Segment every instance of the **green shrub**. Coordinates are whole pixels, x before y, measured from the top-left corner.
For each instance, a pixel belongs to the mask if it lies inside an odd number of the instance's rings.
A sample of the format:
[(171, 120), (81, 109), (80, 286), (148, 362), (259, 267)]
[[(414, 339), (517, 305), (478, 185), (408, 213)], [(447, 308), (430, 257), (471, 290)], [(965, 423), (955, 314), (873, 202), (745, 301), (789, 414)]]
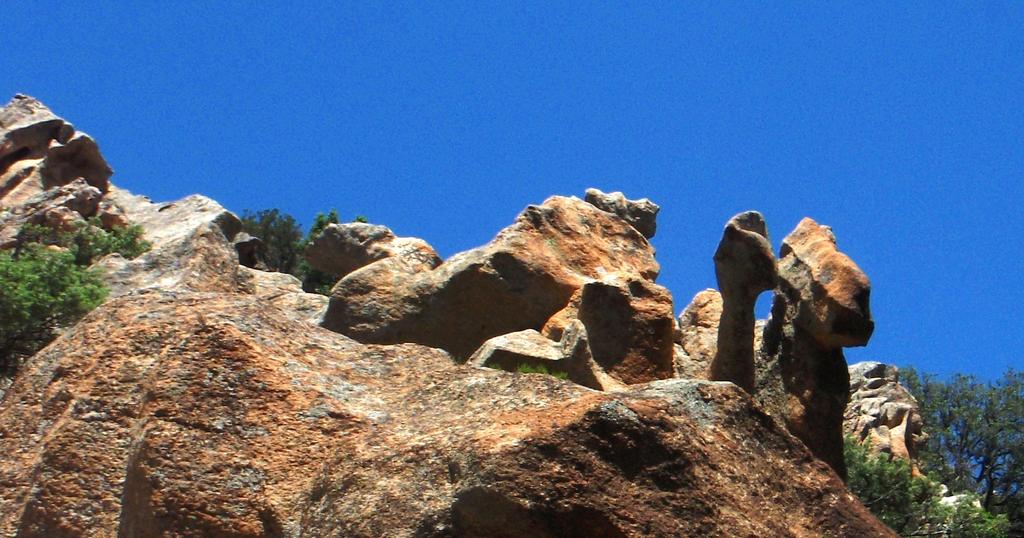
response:
[(559, 379), (568, 379), (568, 373), (563, 371), (550, 370), (543, 364), (532, 365), (527, 363), (523, 363), (518, 366), (516, 370), (519, 373), (536, 373), (550, 375)]
[(1005, 515), (993, 515), (981, 508), (975, 494), (966, 494), (953, 506), (941, 504), (941, 485), (925, 477), (914, 475), (908, 463), (899, 459), (890, 459), (886, 454), (873, 454), (868, 446), (848, 437), (845, 443), (844, 454), (848, 470), (848, 486), (876, 516), (895, 531), (904, 536), (940, 536), (972, 538), (997, 538), (1007, 536), (1008, 521)]
[(47, 227), (36, 225), (26, 225), (20, 230), (19, 241), (23, 244), (35, 244), (54, 245), (68, 249), (73, 254), (76, 265), (87, 266), (110, 253), (117, 253), (129, 259), (137, 257), (150, 249), (151, 244), (143, 239), (143, 229), (137, 225), (133, 225), (104, 230), (99, 220), (94, 218), (77, 223), (74, 232), (57, 232)]
[(21, 247), (17, 253), (6, 251), (0, 252), (0, 374), (11, 375), (23, 359), (32, 355), (52, 340), (59, 329), (72, 323), (102, 302), (107, 293), (98, 272), (83, 267), (76, 262), (76, 254), (69, 250), (53, 250), (35, 242)]

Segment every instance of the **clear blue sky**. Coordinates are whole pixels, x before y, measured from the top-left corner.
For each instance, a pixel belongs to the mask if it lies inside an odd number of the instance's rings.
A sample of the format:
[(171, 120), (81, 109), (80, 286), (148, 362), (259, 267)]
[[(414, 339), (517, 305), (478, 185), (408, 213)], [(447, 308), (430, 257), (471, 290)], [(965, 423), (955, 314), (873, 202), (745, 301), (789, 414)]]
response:
[(232, 209), (278, 207), (307, 223), (317, 211), (335, 207), (348, 219), (360, 213), (403, 234), (426, 238), (445, 256), (484, 243), (526, 206), (554, 194), (581, 195), (588, 185), (651, 199), (663, 206), (655, 240), (663, 277), (680, 311), (696, 291), (715, 285), (711, 258), (725, 221), (740, 210), (757, 209), (765, 213), (775, 245), (805, 214), (834, 227), (840, 246), (872, 277), (876, 334), (869, 347), (848, 352), (849, 361), (876, 359), (943, 374), (961, 370), (992, 378), (1009, 366), (1024, 367), (1024, 212), (1024, 7), (1019, 3), (972, 3), (949, 7), (851, 3), (710, 3), (636, 9), (615, 4), (491, 3), (414, 3), (384, 7), (294, 2), (276, 7), (237, 2), (148, 2), (119, 8), (64, 2), (19, 2), (4, 6), (0, 94), (30, 93), (98, 139), (120, 186), (162, 201), (202, 192)]

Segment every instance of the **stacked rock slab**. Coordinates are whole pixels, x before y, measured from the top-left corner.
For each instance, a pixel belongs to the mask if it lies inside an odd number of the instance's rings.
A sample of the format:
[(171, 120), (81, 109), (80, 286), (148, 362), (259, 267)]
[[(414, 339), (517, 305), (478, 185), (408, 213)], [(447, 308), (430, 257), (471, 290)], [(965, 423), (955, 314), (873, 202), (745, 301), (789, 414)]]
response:
[(918, 403), (906, 388), (899, 383), (899, 370), (894, 366), (876, 362), (861, 362), (849, 366), (850, 382), (850, 396), (844, 416), (844, 432), (859, 441), (869, 443), (875, 452), (888, 455), (914, 464), (918, 447), (928, 438), (922, 429), (923, 423)]
[(873, 329), (869, 306), (870, 284), (867, 277), (851, 259), (837, 250), (835, 238), (830, 228), (805, 217), (783, 242), (778, 265), (778, 279), (771, 316), (766, 326), (758, 356), (757, 399), (775, 415), (783, 417), (789, 430), (806, 443), (813, 453), (845, 477), (845, 465), (843, 459), (843, 417), (849, 394), (849, 376), (842, 348), (867, 345)]
[(716, 274), (723, 303), (718, 332), (716, 355), (710, 364), (709, 373), (711, 380), (733, 382), (749, 393), (753, 393), (755, 384), (754, 347), (755, 302), (759, 294), (774, 287), (776, 277), (775, 260), (768, 237), (765, 221), (758, 212), (749, 211), (737, 215), (728, 221), (714, 258)]
[(514, 223), (486, 245), (454, 256), (435, 268), (411, 273), (398, 266), (395, 255), (366, 265), (344, 276), (333, 289), (323, 326), (364, 342), (377, 343), (414, 342), (444, 349), (465, 360), (489, 338), (527, 329), (540, 330), (551, 316), (565, 307), (574, 293), (588, 282), (618, 271), (652, 281), (659, 271), (653, 249), (644, 237), (623, 219), (576, 198), (552, 197), (540, 205), (528, 206)]

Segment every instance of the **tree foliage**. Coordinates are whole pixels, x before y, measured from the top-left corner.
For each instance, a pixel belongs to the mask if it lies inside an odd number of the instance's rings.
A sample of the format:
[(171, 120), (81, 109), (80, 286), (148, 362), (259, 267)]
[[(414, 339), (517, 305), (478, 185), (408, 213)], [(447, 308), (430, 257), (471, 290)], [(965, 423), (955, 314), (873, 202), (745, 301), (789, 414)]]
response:
[(32, 355), (52, 340), (60, 328), (69, 325), (102, 302), (107, 292), (98, 271), (87, 267), (106, 254), (117, 253), (132, 259), (149, 249), (149, 243), (143, 240), (141, 226), (120, 227), (108, 231), (101, 228), (98, 220), (78, 223), (73, 231), (59, 232), (41, 226), (27, 225), (19, 232), (19, 245), (16, 249), (0, 252), (0, 375), (12, 375), (21, 361)]
[(70, 324), (102, 302), (107, 293), (99, 274), (76, 263), (75, 253), (67, 250), (53, 250), (36, 243), (25, 246), (16, 254), (10, 251), (0, 252), (0, 374), (12, 375), (20, 362), (33, 354), (52, 340), (59, 328)]
[(255, 212), (248, 210), (243, 211), (241, 221), (245, 232), (262, 240), (266, 249), (266, 261), (270, 270), (285, 273), (295, 274), (299, 266), (303, 236), (301, 226), (292, 216), (281, 212), (277, 208), (259, 210)]
[(991, 514), (982, 508), (973, 494), (962, 495), (943, 503), (942, 486), (927, 477), (915, 476), (909, 464), (901, 459), (892, 459), (887, 455), (873, 453), (867, 444), (863, 444), (848, 436), (843, 450), (848, 470), (848, 486), (877, 517), (902, 536), (936, 536), (966, 538), (997, 538), (1007, 536), (1008, 524), (1006, 516)]
[(921, 454), (921, 463), (923, 470), (955, 491), (969, 491), (977, 494), (982, 506), (989, 512), (1007, 515), (1015, 530), (1024, 533), (1024, 373), (1011, 370), (996, 382), (984, 383), (972, 376), (954, 375), (947, 383), (928, 375), (919, 375), (912, 368), (903, 372), (904, 383), (919, 401), (925, 430), (930, 436)]

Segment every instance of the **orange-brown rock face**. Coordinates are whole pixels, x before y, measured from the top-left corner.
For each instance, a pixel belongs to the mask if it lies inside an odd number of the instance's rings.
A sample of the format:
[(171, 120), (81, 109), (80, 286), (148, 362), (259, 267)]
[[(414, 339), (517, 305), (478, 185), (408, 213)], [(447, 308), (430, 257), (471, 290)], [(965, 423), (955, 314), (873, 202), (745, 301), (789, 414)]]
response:
[(791, 288), (800, 292), (802, 301), (793, 321), (816, 338), (823, 347), (832, 348), (864, 346), (870, 338), (874, 327), (869, 308), (870, 283), (867, 277), (851, 259), (836, 248), (836, 239), (830, 228), (819, 224), (806, 217), (783, 242), (779, 270)]
[(834, 236), (829, 228), (805, 218), (784, 241), (778, 266), (778, 280), (771, 317), (765, 330), (758, 368), (758, 398), (765, 407), (785, 419), (788, 428), (816, 454), (845, 477), (845, 465), (843, 459), (843, 417), (849, 395), (849, 375), (841, 347), (866, 344), (873, 329), (868, 303), (870, 285), (866, 276), (848, 257), (837, 250)]
[(415, 345), (367, 346), (292, 318), (245, 295), (151, 291), (112, 299), (28, 362), (0, 406), (0, 534), (25, 536), (777, 536), (892, 536), (848, 493), (838, 478), (732, 385), (681, 380), (660, 381), (612, 393), (598, 392), (538, 374), (520, 375), (454, 364), (441, 352)]
[(487, 338), (527, 329), (540, 330), (547, 320), (566, 305), (573, 293), (586, 282), (617, 271), (653, 280), (660, 269), (654, 258), (654, 249), (638, 231), (620, 218), (575, 198), (553, 197), (540, 206), (530, 206), (488, 245), (453, 256), (435, 269), (411, 273), (389, 266), (395, 258), (386, 258), (351, 272), (336, 285), (322, 326), (365, 342), (382, 343), (414, 342), (444, 349), (461, 358), (469, 357)]
[(544, 327), (545, 334), (552, 338), (561, 338), (564, 327), (574, 319), (580, 320), (586, 329), (592, 359), (613, 379), (625, 384), (634, 384), (672, 377), (675, 328), (672, 298), (668, 290), (643, 278), (614, 275), (606, 280), (587, 282), (574, 294), (566, 308), (556, 314)]

